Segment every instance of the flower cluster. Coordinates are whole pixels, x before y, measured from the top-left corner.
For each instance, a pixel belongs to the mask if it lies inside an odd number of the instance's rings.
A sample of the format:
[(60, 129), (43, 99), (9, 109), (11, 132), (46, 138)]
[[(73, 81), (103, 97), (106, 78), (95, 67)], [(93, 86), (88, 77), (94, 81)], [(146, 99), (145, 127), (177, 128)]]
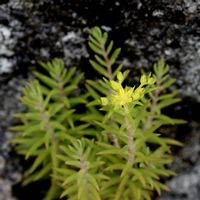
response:
[(141, 77), (140, 82), (141, 83), (140, 86), (135, 89), (136, 88), (132, 87), (134, 88), (126, 86), (127, 87), (123, 88), (122, 83), (124, 79), (124, 76), (120, 71), (117, 75), (117, 81), (111, 80), (110, 79), (110, 83), (112, 91), (110, 97), (102, 97), (101, 100), (102, 104), (105, 105), (111, 104), (112, 105), (116, 108), (125, 106), (136, 101), (138, 101), (144, 96), (145, 90), (144, 85), (151, 85), (155, 83), (155, 78), (150, 75), (145, 75), (144, 73)]

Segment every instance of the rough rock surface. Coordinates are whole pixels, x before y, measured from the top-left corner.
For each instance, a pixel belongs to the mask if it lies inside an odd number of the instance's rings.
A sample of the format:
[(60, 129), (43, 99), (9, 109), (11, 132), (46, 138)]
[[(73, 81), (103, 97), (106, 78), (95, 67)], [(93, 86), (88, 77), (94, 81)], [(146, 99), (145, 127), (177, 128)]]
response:
[(185, 146), (177, 151), (175, 155), (173, 165), (172, 163), (171, 169), (177, 173), (177, 176), (170, 179), (170, 180), (166, 181), (171, 190), (171, 192), (162, 193), (164, 194), (159, 198), (156, 199), (159, 200), (195, 200), (199, 200), (200, 196), (200, 162), (199, 158), (200, 152), (200, 144), (199, 146), (200, 138), (200, 129), (199, 122), (193, 121), (191, 121), (189, 126), (182, 129), (178, 131), (180, 135), (182, 134), (186, 135), (184, 137)]
[(23, 108), (21, 104), (17, 101), (17, 99), (20, 95), (20, 87), (25, 84), (25, 80), (20, 76), (17, 76), (12, 78), (5, 83), (0, 85), (0, 98), (1, 96), (0, 105), (0, 200), (13, 200), (15, 199), (12, 194), (12, 187), (14, 184), (19, 182), (21, 178), (21, 168), (19, 164), (19, 159), (15, 156), (13, 155), (12, 150), (12, 146), (9, 141), (13, 138), (12, 134), (8, 129), (14, 121), (13, 116), (14, 113), (19, 112), (19, 110), (23, 110)]
[(12, 155), (12, 147), (9, 141), (13, 134), (7, 129), (13, 122), (13, 113), (23, 109), (16, 98), (20, 95), (20, 86), (24, 85), (26, 79), (29, 66), (36, 65), (38, 60), (46, 60), (56, 57), (63, 57), (67, 65), (77, 65), (87, 73), (91, 73), (87, 61), (89, 54), (87, 46), (87, 30), (91, 27), (97, 25), (109, 31), (117, 46), (121, 46), (123, 50), (122, 54), (124, 66), (140, 69), (142, 67), (148, 67), (161, 56), (164, 56), (171, 68), (171, 73), (177, 80), (176, 88), (181, 96), (185, 101), (175, 108), (174, 114), (187, 119), (189, 123), (186, 129), (177, 130), (177, 137), (186, 143), (184, 148), (177, 150), (174, 164), (171, 166), (179, 175), (168, 181), (172, 189), (172, 193), (166, 193), (159, 200), (196, 200), (200, 199), (200, 156), (200, 116), (198, 112), (200, 105), (200, 1), (196, 0), (102, 0), (99, 1), (89, 0), (82, 1), (78, 0), (59, 0), (55, 1), (49, 0), (0, 0), (0, 7), (0, 117), (0, 200), (9, 200), (14, 199), (12, 192), (12, 185), (16, 183), (20, 178), (20, 167), (18, 163), (17, 157)]

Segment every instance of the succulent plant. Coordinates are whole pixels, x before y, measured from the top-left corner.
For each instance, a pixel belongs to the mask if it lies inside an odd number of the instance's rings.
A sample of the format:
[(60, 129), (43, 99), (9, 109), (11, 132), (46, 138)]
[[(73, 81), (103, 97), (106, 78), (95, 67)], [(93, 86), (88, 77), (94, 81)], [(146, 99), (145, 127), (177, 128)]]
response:
[(28, 85), (24, 87), (21, 102), (27, 106), (27, 112), (16, 114), (16, 117), (20, 118), (22, 123), (11, 128), (17, 132), (13, 141), (16, 145), (17, 151), (27, 159), (32, 158), (34, 164), (24, 173), (23, 185), (42, 179), (51, 179), (51, 185), (44, 199), (51, 200), (61, 197), (72, 200), (151, 200), (154, 191), (160, 194), (162, 190), (168, 190), (167, 186), (160, 181), (160, 177), (175, 175), (171, 170), (167, 169), (166, 164), (173, 162), (170, 150), (171, 145), (182, 145), (182, 143), (161, 134), (158, 129), (164, 125), (171, 125), (185, 123), (185, 120), (174, 119), (162, 113), (162, 109), (180, 101), (175, 92), (166, 93), (166, 89), (172, 85), (175, 80), (170, 78), (168, 73), (169, 69), (163, 58), (153, 65), (153, 74), (142, 74), (138, 85), (126, 86), (126, 80), (130, 71), (123, 71), (123, 66), (115, 64), (120, 52), (120, 48), (113, 49), (113, 41), (108, 41), (108, 34), (96, 26), (89, 31), (89, 46), (95, 52), (94, 60), (89, 60), (92, 66), (102, 78), (85, 81), (85, 88), (78, 90), (80, 83), (84, 81), (83, 73), (78, 73), (76, 68), (66, 68), (62, 59), (57, 58), (48, 63), (40, 63), (45, 73), (34, 71), (35, 79), (29, 81)]

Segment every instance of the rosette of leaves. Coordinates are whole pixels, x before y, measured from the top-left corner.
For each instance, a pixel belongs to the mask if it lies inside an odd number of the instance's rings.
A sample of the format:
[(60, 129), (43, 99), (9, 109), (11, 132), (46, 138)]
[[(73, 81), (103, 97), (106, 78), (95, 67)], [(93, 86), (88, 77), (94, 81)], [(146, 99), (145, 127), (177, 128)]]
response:
[[(184, 123), (184, 120), (174, 119), (163, 114), (163, 109), (181, 100), (176, 97), (176, 92), (166, 93), (166, 89), (172, 85), (175, 80), (170, 78), (168, 73), (169, 69), (162, 58), (155, 64), (153, 74), (147, 74), (143, 73), (138, 84), (134, 86), (126, 86), (126, 80), (130, 71), (121, 72), (123, 66), (116, 63), (120, 52), (120, 48), (114, 49), (113, 41), (109, 41), (107, 33), (101, 31), (97, 26), (89, 30), (89, 45), (95, 54), (94, 59), (89, 62), (101, 78), (97, 80), (87, 80), (85, 85), (86, 93), (81, 95), (78, 91), (78, 87), (83, 75), (75, 72), (76, 68), (66, 69), (62, 60), (56, 59), (47, 63), (41, 63), (45, 73), (35, 72), (36, 80), (32, 80), (23, 90), (21, 102), (28, 107), (28, 112), (15, 115), (21, 119), (22, 124), (11, 128), (18, 132), (14, 141), (17, 145), (17, 150), (27, 158), (33, 157), (34, 161), (32, 166), (25, 172), (24, 184), (44, 178), (51, 178), (51, 187), (45, 198), (46, 200), (57, 199), (59, 196), (70, 200), (151, 200), (153, 191), (157, 191), (159, 195), (162, 190), (168, 190), (167, 186), (160, 181), (160, 177), (175, 175), (166, 166), (172, 159), (170, 149), (170, 145), (182, 145), (180, 142), (165, 136), (159, 131), (161, 126)], [(81, 113), (79, 108), (81, 103), (85, 106)]]

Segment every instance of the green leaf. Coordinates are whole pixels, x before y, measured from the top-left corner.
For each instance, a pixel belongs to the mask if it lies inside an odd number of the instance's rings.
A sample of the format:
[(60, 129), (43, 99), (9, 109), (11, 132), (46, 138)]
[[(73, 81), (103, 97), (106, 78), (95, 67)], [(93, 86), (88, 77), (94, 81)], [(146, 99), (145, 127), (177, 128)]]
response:
[(125, 176), (121, 179), (121, 181), (119, 187), (117, 189), (114, 200), (120, 200), (121, 199), (124, 192), (125, 192), (125, 188), (128, 182), (129, 178), (129, 176), (127, 175)]
[(113, 149), (105, 150), (103, 150), (97, 153), (99, 155), (114, 155), (112, 154), (116, 155), (119, 155), (125, 158), (127, 157), (127, 152), (126, 151), (122, 149), (118, 149), (113, 147)]
[(114, 64), (119, 55), (121, 51), (120, 47), (119, 49), (118, 47), (113, 53), (110, 59), (110, 63), (113, 64)]
[(68, 160), (70, 161), (65, 161), (65, 164), (71, 166), (78, 168), (80, 168), (80, 162), (78, 161), (74, 161), (70, 160), (72, 161)]
[(23, 182), (23, 186), (24, 186), (30, 183), (31, 182), (36, 181), (44, 177), (50, 173), (52, 167), (51, 163), (48, 163), (48, 164), (44, 166), (41, 170), (38, 170), (38, 171), (31, 175), (27, 176)]
[(178, 141), (174, 139), (168, 138), (163, 138), (165, 137), (162, 138), (163, 142), (165, 142), (170, 145), (183, 146), (184, 144), (183, 143)]
[(47, 97), (46, 97), (43, 105), (44, 109), (46, 109), (50, 103), (49, 102), (51, 99), (56, 93), (56, 91), (54, 90), (50, 90), (52, 91), (48, 93)]
[(94, 44), (95, 43), (89, 42), (89, 45), (92, 50), (96, 53), (100, 55), (102, 55), (102, 52), (100, 48), (99, 50), (99, 47)]
[(71, 142), (75, 140), (75, 137), (71, 135), (67, 132), (57, 131), (58, 136), (60, 136), (60, 138), (64, 140), (64, 139)]
[(47, 131), (47, 135), (46, 133), (44, 137), (45, 137), (44, 144), (45, 142), (45, 148), (48, 150), (51, 143), (51, 133)]
[(173, 120), (169, 117), (165, 115), (159, 114), (161, 115), (156, 116), (155, 119), (159, 119), (159, 120), (163, 121), (163, 124), (172, 124), (173, 125), (174, 124)]
[(146, 187), (146, 182), (145, 178), (142, 173), (139, 169), (131, 169), (132, 172), (134, 177), (135, 177), (140, 181), (144, 188)]
[(102, 40), (101, 44), (102, 42), (102, 46), (105, 46), (106, 43), (108, 38), (108, 33), (106, 32), (104, 32), (102, 36), (101, 42)]
[(97, 82), (95, 82), (91, 80), (87, 80), (87, 82), (90, 86), (94, 88), (102, 94), (105, 95), (107, 95), (108, 91), (108, 89), (103, 87)]
[(168, 99), (169, 100), (164, 100), (160, 102), (159, 103), (157, 107), (160, 109), (162, 109), (169, 106), (170, 105), (180, 102), (181, 100), (177, 98), (175, 98), (170, 100)]
[(75, 68), (77, 67), (73, 67), (68, 70), (70, 71), (68, 71), (66, 76), (64, 77), (63, 82), (64, 86), (68, 81), (69, 83), (69, 81), (75, 73), (77, 69)]
[(129, 174), (131, 167), (132, 169), (131, 163), (127, 162), (122, 171), (120, 177), (124, 177), (128, 175), (126, 174)]
[(94, 61), (92, 60), (89, 61), (90, 63), (97, 72), (102, 75), (107, 77), (107, 71), (100, 65)]
[(101, 47), (101, 45), (94, 37), (90, 35), (89, 37), (89, 41), (99, 48)]
[[(65, 196), (69, 196), (67, 195), (74, 194), (77, 190), (77, 185), (75, 184), (73, 185), (68, 186), (70, 187), (66, 187), (68, 188), (64, 190), (61, 195), (60, 198), (63, 198)], [(77, 199), (77, 194), (76, 197)]]
[(124, 168), (124, 164), (118, 163), (120, 164), (114, 164), (109, 166), (104, 170), (108, 171), (119, 170), (123, 170)]
[(26, 157), (25, 155), (25, 159), (27, 159), (40, 147), (41, 147), (42, 144), (44, 144), (44, 137), (40, 137), (42, 138), (37, 139), (35, 142), (30, 148), (27, 152)]
[(162, 85), (162, 89), (164, 89), (169, 87), (177, 80), (173, 79), (171, 79), (169, 80), (163, 84)]
[(135, 184), (131, 182), (128, 183), (132, 194), (134, 196), (135, 200), (141, 200), (141, 195), (142, 197), (141, 193), (141, 189)]
[(20, 98), (21, 103), (25, 104), (26, 105), (31, 108), (34, 108), (35, 106), (36, 101), (35, 103), (35, 101), (26, 96), (22, 96), (24, 97)]
[(66, 131), (67, 130), (65, 126), (60, 123), (56, 121), (51, 121), (50, 124), (56, 129), (62, 131)]
[(113, 47), (113, 41), (111, 40), (106, 50), (107, 55), (109, 55), (109, 54), (111, 51)]
[(92, 35), (97, 39), (101, 38), (102, 37), (102, 33), (100, 28), (96, 26), (90, 30), (90, 34)]
[(64, 108), (63, 104), (58, 103), (54, 103), (53, 105), (52, 103), (49, 109), (49, 112), (50, 116), (54, 116), (55, 115), (62, 110), (63, 106)]
[(111, 180), (109, 180), (102, 185), (102, 191), (105, 190), (106, 190), (106, 189), (119, 184), (120, 180), (120, 177), (119, 176), (115, 176), (111, 178), (109, 179)]
[(172, 93), (159, 96), (158, 99), (159, 100), (171, 99), (175, 97), (174, 96), (178, 93), (175, 91), (172, 92)]
[(50, 153), (49, 155), (50, 152), (47, 150), (45, 151), (41, 151), (41, 152), (35, 160), (31, 167), (26, 171), (26, 176), (32, 173), (41, 165), (42, 165), (44, 160), (49, 157)]
[(52, 88), (53, 88), (57, 87), (57, 83), (52, 79), (47, 76), (35, 71), (34, 73), (36, 77), (40, 79), (42, 81), (47, 85)]
[[(91, 186), (90, 185), (90, 189), (89, 189), (92, 195), (92, 199), (97, 200), (101, 200), (101, 198), (97, 189), (96, 191), (96, 188), (95, 188)], [(87, 199), (86, 198), (86, 200), (87, 200)]]
[[(73, 173), (73, 175), (72, 173), (69, 177), (68, 176), (62, 184), (62, 186), (67, 186), (65, 185), (73, 184), (75, 181), (76, 183), (76, 181), (78, 174), (77, 173)], [(65, 175), (65, 174), (64, 173), (64, 175)]]
[(95, 178), (93, 178), (95, 177), (90, 174), (88, 174), (88, 179), (91, 185), (98, 191), (100, 190), (99, 186)]
[(39, 113), (33, 113), (29, 112), (31, 113), (21, 113), (15, 114), (15, 118), (16, 117), (26, 120), (34, 120), (39, 121), (41, 118), (41, 114)]
[(18, 137), (16, 138), (15, 138), (11, 140), (13, 143), (20, 144), (24, 144), (28, 145), (32, 144), (33, 140), (29, 139), (31, 138)]
[(85, 74), (78, 72), (80, 73), (76, 75), (72, 80), (70, 84), (72, 85), (76, 85), (79, 84), (82, 79), (83, 79), (84, 75)]
[[(117, 77), (115, 76), (122, 70), (123, 66), (123, 64), (122, 64), (118, 65), (118, 66), (114, 72), (113, 75), (113, 77)], [(125, 79), (125, 76), (124, 77)]]
[(24, 125), (19, 126), (11, 127), (11, 130), (15, 130), (16, 131), (21, 132), (23, 137), (28, 136), (36, 132), (40, 132), (41, 134), (40, 125), (41, 124), (36, 123), (38, 124), (34, 124), (28, 123), (30, 124)]
[(75, 90), (77, 87), (77, 85), (72, 85), (72, 84), (64, 88), (64, 91), (63, 89), (64, 94), (68, 94)]
[(95, 55), (95, 57), (98, 63), (103, 66), (107, 67), (107, 65), (105, 61), (106, 60), (104, 60), (97, 55)]
[(87, 103), (86, 99), (88, 95), (86, 94), (84, 95), (79, 95), (78, 97), (74, 97), (70, 98), (70, 103), (71, 107), (73, 107), (77, 105), (78, 103), (78, 105), (81, 104), (86, 104)]
[(87, 84), (86, 87), (91, 96), (95, 99), (100, 99), (100, 95), (91, 87)]

